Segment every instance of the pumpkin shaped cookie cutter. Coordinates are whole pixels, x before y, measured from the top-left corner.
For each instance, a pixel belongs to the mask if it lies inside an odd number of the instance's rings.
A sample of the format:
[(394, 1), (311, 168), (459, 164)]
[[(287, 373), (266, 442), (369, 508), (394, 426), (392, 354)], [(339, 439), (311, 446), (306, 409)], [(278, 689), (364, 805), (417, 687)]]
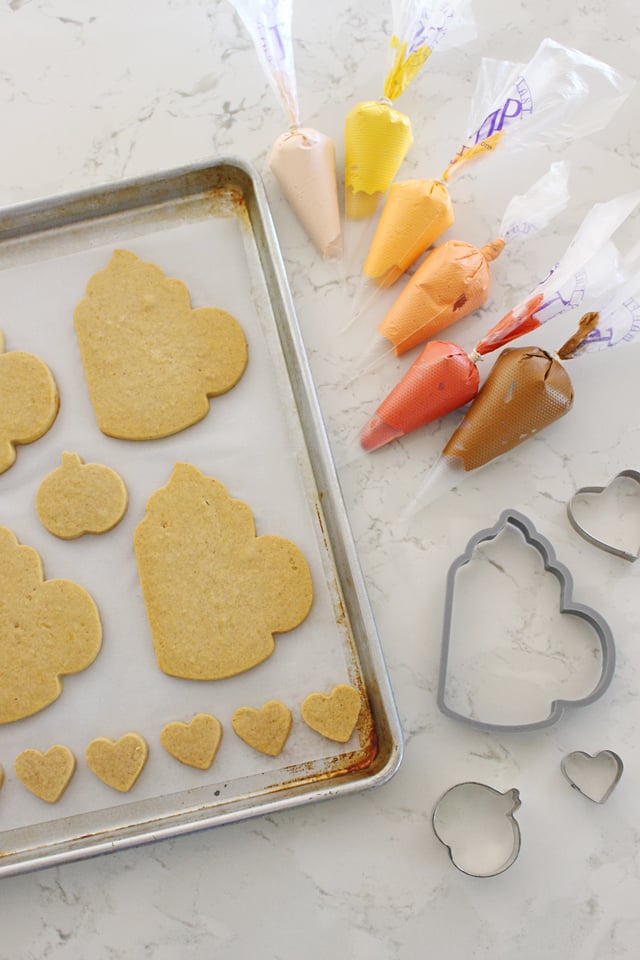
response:
[(521, 805), (519, 789), (514, 788), (501, 792), (486, 784), (475, 781), (468, 781), (456, 784), (445, 792), (436, 803), (432, 813), (432, 828), (437, 838), (447, 849), (451, 863), (464, 874), (474, 877), (485, 878), (497, 876), (514, 864), (521, 850), (521, 834), (518, 822), (514, 815)]
[[(602, 616), (590, 606), (572, 600), (573, 578), (566, 566), (558, 561), (551, 543), (540, 533), (526, 516), (513, 509), (507, 509), (502, 513), (494, 526), (477, 532), (469, 541), (463, 554), (455, 560), (449, 569), (447, 579), (441, 655), (437, 695), (437, 704), (442, 713), (454, 719), (465, 721), (479, 729), (512, 732), (538, 729), (553, 725), (563, 714), (566, 707), (584, 706), (594, 702), (604, 694), (611, 682), (615, 667), (615, 645), (611, 629)], [(589, 693), (577, 699), (556, 699), (552, 701), (549, 713), (546, 717), (532, 722), (518, 723), (497, 723), (465, 715), (452, 708), (447, 701), (447, 685), (454, 605), (455, 582), (458, 571), (470, 562), (478, 545), (495, 539), (507, 526), (512, 526), (523, 536), (525, 543), (535, 548), (542, 558), (544, 569), (556, 578), (560, 586), (559, 610), (561, 614), (573, 614), (588, 624), (597, 639), (601, 654), (601, 664), (600, 675)]]
[(609, 540), (595, 534), (587, 529), (576, 514), (576, 505), (580, 498), (591, 495), (595, 497), (605, 493), (619, 481), (630, 480), (637, 488), (637, 495), (640, 500), (640, 472), (633, 469), (626, 469), (619, 472), (608, 484), (600, 486), (584, 486), (575, 491), (567, 506), (567, 512), (568, 518), (573, 528), (583, 539), (600, 549), (633, 563), (640, 558), (640, 541), (635, 551), (617, 545)]

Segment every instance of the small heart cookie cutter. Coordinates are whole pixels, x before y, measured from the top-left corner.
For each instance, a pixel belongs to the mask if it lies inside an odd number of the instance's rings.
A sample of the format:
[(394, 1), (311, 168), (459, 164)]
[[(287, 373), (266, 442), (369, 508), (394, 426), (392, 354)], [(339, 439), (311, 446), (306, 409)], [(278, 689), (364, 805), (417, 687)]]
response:
[[(594, 755), (581, 751), (574, 751), (563, 758), (561, 762), (561, 770), (571, 787), (591, 801), (602, 805), (610, 796), (620, 780), (624, 769), (622, 760), (618, 754), (608, 749), (599, 752)], [(597, 766), (595, 783), (590, 783), (588, 772), (584, 775), (587, 768)], [(610, 768), (607, 770), (602, 769), (605, 764)]]
[[(504, 510), (494, 526), (478, 532), (470, 539), (464, 552), (448, 569), (442, 647), (437, 696), (437, 704), (442, 713), (454, 719), (462, 720), (480, 729), (513, 732), (538, 729), (549, 726), (559, 720), (567, 706), (574, 707), (588, 705), (601, 697), (611, 683), (615, 667), (615, 645), (610, 626), (599, 613), (590, 606), (572, 601), (573, 579), (569, 570), (557, 559), (551, 543), (540, 533), (526, 516), (513, 509)], [(515, 527), (523, 536), (526, 543), (536, 548), (541, 557), (546, 571), (554, 575), (560, 584), (560, 612), (572, 614), (588, 623), (598, 639), (601, 650), (601, 670), (599, 679), (589, 694), (577, 700), (552, 700), (549, 716), (541, 720), (519, 724), (505, 724), (479, 720), (460, 713), (446, 703), (447, 672), (452, 629), (455, 583), (458, 570), (472, 560), (475, 548), (481, 543), (495, 539), (508, 524)]]
[(456, 784), (447, 790), (435, 804), (432, 815), (432, 828), (439, 841), (446, 847), (452, 864), (463, 873), (469, 876), (484, 878), (498, 875), (508, 869), (518, 857), (521, 846), (521, 837), (519, 825), (513, 814), (521, 805), (520, 794), (516, 788), (501, 792), (483, 783), (471, 781)]
[(627, 469), (620, 472), (607, 484), (603, 486), (585, 486), (577, 490), (567, 504), (567, 512), (569, 521), (576, 532), (584, 539), (598, 548), (631, 562), (638, 560), (640, 556), (640, 548), (635, 552), (619, 547), (589, 533), (576, 517), (574, 511), (574, 504), (578, 497), (585, 494), (602, 494), (617, 481), (621, 479), (631, 479), (640, 487), (640, 472), (633, 469)]

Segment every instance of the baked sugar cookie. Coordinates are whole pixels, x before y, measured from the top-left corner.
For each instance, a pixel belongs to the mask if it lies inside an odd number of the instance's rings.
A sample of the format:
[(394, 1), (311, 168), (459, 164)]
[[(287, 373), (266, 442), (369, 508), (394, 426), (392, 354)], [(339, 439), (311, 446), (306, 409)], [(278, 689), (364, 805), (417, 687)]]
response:
[(241, 325), (229, 313), (213, 308), (192, 309), (188, 290), (180, 280), (167, 278), (159, 267), (125, 250), (116, 250), (107, 267), (90, 278), (85, 297), (75, 309), (74, 320), (85, 375), (95, 415), (102, 432), (109, 436), (129, 440), (148, 440), (172, 435), (203, 419), (209, 411), (209, 399), (229, 391), (241, 378), (247, 364), (247, 344)]
[(85, 534), (101, 534), (110, 530), (119, 523), (127, 509), (127, 490), (120, 476), (109, 467), (96, 463), (85, 464), (77, 454), (64, 452), (62, 456), (62, 464), (42, 481), (36, 496), (36, 510), (43, 525), (49, 532), (62, 539), (68, 540), (77, 538)]
[(176, 759), (182, 763), (205, 771), (211, 767), (217, 754), (222, 739), (223, 729), (219, 720), (211, 714), (199, 713), (189, 723), (174, 721), (167, 724), (160, 733), (160, 741), (165, 750)]
[(146, 763), (148, 756), (148, 746), (144, 738), (136, 733), (128, 733), (116, 740), (103, 737), (96, 738), (90, 742), (85, 751), (85, 758), (87, 765), (97, 777), (110, 787), (121, 792), (127, 792), (134, 786)]
[(92, 663), (100, 650), (102, 630), (98, 611), (91, 597), (83, 588), (68, 579), (45, 580), (41, 559), (34, 549), (19, 544), (12, 532), (0, 526), (0, 723), (10, 722), (35, 714), (57, 699), (62, 691), (61, 676), (82, 671)]
[(0, 332), (0, 474), (9, 469), (16, 460), (16, 444), (27, 445), (37, 440), (49, 430), (56, 418), (59, 407), (59, 397), (56, 382), (49, 368), (38, 358), (31, 354), (19, 351), (5, 352), (4, 336)]
[(21, 752), (15, 759), (14, 768), (16, 775), (26, 788), (33, 794), (46, 802), (53, 803), (58, 801), (66, 789), (72, 778), (76, 768), (76, 761), (74, 755), (65, 745), (55, 745), (44, 753), (34, 749), (28, 749)]
[(188, 464), (177, 463), (168, 484), (154, 493), (148, 501), (146, 516), (135, 529), (134, 544), (141, 584), (158, 664), (166, 674), (189, 679), (210, 680), (232, 676), (252, 668), (270, 656), (274, 649), (274, 634), (292, 630), (304, 620), (311, 608), (313, 593), (311, 576), (306, 560), (296, 546), (288, 540), (270, 535), (257, 536), (251, 508), (241, 501), (232, 499), (223, 485)]
[(313, 693), (306, 697), (301, 706), (302, 719), (311, 728), (326, 738), (345, 744), (350, 738), (355, 728), (362, 706), (361, 696), (356, 689), (348, 685), (341, 684), (335, 687), (328, 696), (321, 693)]
[(248, 707), (237, 708), (232, 717), (232, 725), (235, 732), (242, 740), (258, 752), (271, 756), (276, 756), (280, 754), (288, 738), (292, 724), (292, 713), (284, 704), (279, 701), (272, 700), (266, 703), (259, 709)]

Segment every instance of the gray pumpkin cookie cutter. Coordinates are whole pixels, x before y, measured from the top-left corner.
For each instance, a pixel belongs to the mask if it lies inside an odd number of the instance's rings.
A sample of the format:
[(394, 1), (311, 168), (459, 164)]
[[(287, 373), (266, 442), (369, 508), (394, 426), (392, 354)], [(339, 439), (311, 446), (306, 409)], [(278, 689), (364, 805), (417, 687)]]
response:
[(578, 498), (585, 495), (599, 495), (604, 493), (619, 480), (630, 479), (637, 485), (640, 493), (640, 472), (633, 469), (626, 469), (618, 473), (608, 484), (601, 486), (585, 486), (578, 489), (567, 504), (567, 512), (569, 521), (576, 532), (585, 540), (600, 549), (634, 563), (640, 556), (640, 543), (636, 552), (631, 552), (589, 532), (576, 516), (575, 511), (575, 505)]
[(590, 754), (583, 751), (574, 751), (563, 758), (561, 762), (561, 770), (571, 787), (593, 802), (603, 804), (611, 795), (621, 778), (624, 769), (622, 760), (618, 754), (611, 750), (607, 749), (594, 754)]
[(514, 788), (501, 792), (483, 783), (471, 781), (456, 784), (447, 790), (435, 804), (432, 815), (432, 828), (439, 841), (446, 847), (451, 861), (457, 869), (469, 876), (485, 878), (495, 876), (507, 870), (517, 860), (521, 847), (521, 837), (519, 825), (513, 814), (521, 805), (519, 790)]
[[(509, 509), (503, 512), (494, 526), (477, 532), (469, 541), (464, 552), (449, 568), (447, 579), (442, 645), (437, 695), (437, 701), (440, 711), (451, 718), (464, 721), (479, 729), (512, 732), (539, 729), (552, 725), (559, 720), (567, 706), (573, 707), (589, 705), (601, 697), (611, 683), (615, 666), (615, 645), (610, 626), (599, 613), (590, 606), (572, 601), (573, 579), (569, 570), (557, 559), (551, 543), (540, 533), (526, 516), (515, 510)], [(560, 584), (560, 613), (573, 614), (586, 622), (596, 635), (601, 649), (601, 672), (596, 684), (589, 694), (579, 699), (571, 700), (560, 699), (552, 701), (550, 713), (545, 719), (519, 724), (506, 724), (484, 721), (459, 713), (446, 703), (447, 674), (450, 646), (456, 576), (459, 569), (470, 562), (477, 546), (481, 543), (495, 539), (508, 524), (521, 532), (527, 544), (536, 548), (542, 559), (545, 570), (554, 575)]]

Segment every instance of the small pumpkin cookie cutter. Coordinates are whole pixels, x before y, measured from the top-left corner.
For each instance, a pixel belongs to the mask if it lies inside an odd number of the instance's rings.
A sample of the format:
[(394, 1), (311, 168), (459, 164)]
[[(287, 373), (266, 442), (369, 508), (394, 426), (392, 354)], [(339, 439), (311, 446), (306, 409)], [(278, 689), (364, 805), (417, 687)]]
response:
[(622, 547), (617, 546), (604, 539), (589, 532), (577, 518), (575, 512), (575, 505), (578, 498), (583, 495), (598, 495), (603, 493), (619, 480), (629, 479), (635, 482), (638, 486), (640, 497), (640, 472), (633, 469), (627, 469), (620, 472), (607, 484), (603, 486), (585, 486), (578, 489), (567, 504), (567, 512), (569, 521), (576, 532), (585, 540), (600, 549), (631, 562), (638, 560), (640, 556), (640, 547), (634, 552)]
[[(550, 542), (540, 533), (526, 516), (513, 509), (506, 509), (493, 527), (479, 531), (470, 539), (464, 552), (449, 568), (447, 579), (442, 646), (437, 695), (437, 701), (440, 711), (451, 718), (464, 721), (479, 729), (512, 732), (538, 729), (552, 725), (560, 719), (566, 707), (586, 706), (600, 698), (611, 683), (615, 667), (615, 645), (610, 626), (599, 613), (590, 606), (572, 601), (573, 581), (571, 573), (557, 558)], [(536, 548), (542, 559), (545, 570), (554, 575), (560, 584), (560, 613), (573, 614), (586, 622), (596, 635), (601, 649), (601, 670), (599, 678), (590, 693), (581, 698), (573, 700), (553, 700), (547, 718), (520, 724), (507, 724), (485, 721), (459, 713), (448, 705), (446, 698), (447, 674), (451, 637), (454, 602), (455, 581), (458, 570), (471, 561), (475, 549), (481, 543), (495, 539), (508, 524), (521, 531), (526, 543)]]
[(561, 762), (561, 770), (571, 787), (593, 802), (603, 804), (611, 795), (621, 778), (624, 769), (622, 760), (618, 754), (608, 749), (593, 755), (582, 751), (574, 751), (563, 758)]
[(485, 878), (495, 876), (507, 870), (516, 860), (521, 848), (521, 837), (519, 825), (513, 814), (521, 805), (519, 790), (514, 788), (501, 792), (483, 783), (472, 781), (455, 784), (446, 791), (435, 804), (432, 815), (432, 825), (435, 835), (448, 850), (450, 860), (457, 869), (469, 876)]

